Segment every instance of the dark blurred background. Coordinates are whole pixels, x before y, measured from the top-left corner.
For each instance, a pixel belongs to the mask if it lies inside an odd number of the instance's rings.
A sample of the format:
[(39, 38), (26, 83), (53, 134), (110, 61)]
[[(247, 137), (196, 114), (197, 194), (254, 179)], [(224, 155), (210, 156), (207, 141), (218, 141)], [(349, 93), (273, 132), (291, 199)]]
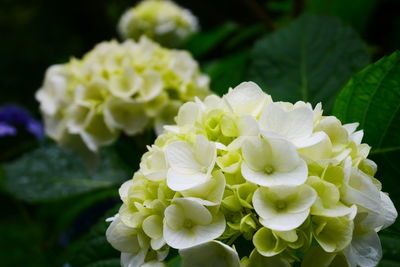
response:
[[(37, 103), (34, 98), (34, 93), (41, 85), (44, 73), (47, 67), (52, 64), (66, 62), (72, 55), (79, 57), (89, 50), (98, 42), (117, 38), (116, 25), (122, 12), (129, 7), (133, 5), (138, 1), (120, 0), (0, 0), (0, 103), (17, 103), (22, 105), (38, 116)], [(204, 0), (200, 1), (190, 0), (178, 0), (179, 4), (190, 9), (199, 18), (202, 29), (208, 31), (227, 21), (233, 21), (244, 27), (260, 23), (265, 25), (266, 30), (283, 26), (290, 21), (290, 17), (306, 12), (335, 16), (341, 18), (344, 22), (353, 26), (367, 43), (375, 58), (387, 54), (400, 47), (400, 0), (304, 0), (293, 1), (279, 0)], [(210, 56), (217, 57), (227, 52), (217, 50)]]
[[(27, 109), (39, 120), (40, 116), (34, 94), (41, 85), (45, 71), (49, 65), (68, 61), (71, 56), (80, 57), (98, 43), (105, 40), (117, 39), (116, 26), (120, 16), (126, 9), (134, 5), (138, 1), (118, 0), (0, 0), (0, 105), (8, 103), (18, 104)], [(366, 43), (374, 61), (400, 48), (400, 0), (208, 0), (178, 0), (179, 5), (190, 9), (199, 19), (202, 30), (210, 33), (209, 39), (219, 39), (210, 50), (199, 52), (195, 38), (186, 46), (204, 66), (216, 59), (247, 50), (261, 35), (285, 26), (301, 13), (311, 13), (338, 17), (346, 24), (351, 25)], [(71, 218), (80, 212), (69, 210), (70, 214), (64, 213), (59, 204), (43, 206), (34, 206), (0, 195), (1, 220), (0, 225), (0, 266), (51, 266), (57, 266), (66, 256), (63, 249), (69, 245), (70, 238), (88, 231), (91, 223), (103, 215), (95, 204), (85, 203), (89, 210), (85, 214), (93, 215), (93, 219), (77, 220), (79, 227), (72, 226), (69, 232), (58, 235), (48, 234), (58, 227), (52, 221), (61, 216)], [(64, 200), (61, 206), (75, 205), (80, 198)], [(118, 253), (112, 249), (113, 256), (118, 257)], [(98, 229), (102, 236), (105, 229)], [(100, 210), (104, 211), (104, 206), (111, 204), (107, 202)], [(114, 191), (110, 195), (117, 199)], [(89, 252), (77, 251), (83, 255)], [(99, 250), (91, 253), (105, 253)], [(54, 255), (50, 260), (47, 255)], [(0, 166), (0, 177), (3, 172)]]

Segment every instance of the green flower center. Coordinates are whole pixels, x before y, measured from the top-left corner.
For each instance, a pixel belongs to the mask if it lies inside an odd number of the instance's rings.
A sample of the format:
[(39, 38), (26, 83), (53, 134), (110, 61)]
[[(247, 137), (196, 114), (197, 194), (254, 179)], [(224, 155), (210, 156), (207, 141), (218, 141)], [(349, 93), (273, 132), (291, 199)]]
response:
[(191, 229), (193, 227), (193, 223), (192, 220), (188, 219), (185, 219), (183, 225), (184, 228)]
[(286, 206), (286, 202), (282, 201), (278, 201), (276, 204), (277, 209), (281, 210), (286, 208), (287, 204)]
[(274, 170), (273, 166), (269, 165), (267, 165), (264, 170), (266, 172), (264, 173), (271, 174), (275, 171)]

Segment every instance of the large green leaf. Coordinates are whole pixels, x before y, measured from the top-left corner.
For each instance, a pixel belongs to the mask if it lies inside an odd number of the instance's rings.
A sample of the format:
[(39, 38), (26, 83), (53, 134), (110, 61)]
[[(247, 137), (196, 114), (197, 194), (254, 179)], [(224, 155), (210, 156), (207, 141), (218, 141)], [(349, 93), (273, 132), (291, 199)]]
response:
[(5, 173), (5, 187), (11, 194), (20, 199), (31, 202), (35, 202), (53, 200), (64, 198), (103, 188), (108, 188), (117, 185), (130, 178), (130, 174), (125, 165), (124, 166), (113, 150), (107, 148), (100, 156), (100, 161), (95, 171), (89, 170), (82, 161), (80, 157), (73, 152), (64, 150), (54, 145), (38, 149), (23, 156), (14, 162), (4, 165)]
[(184, 48), (190, 52), (195, 58), (199, 58), (204, 56), (211, 51), (225, 40), (234, 32), (237, 30), (238, 26), (236, 23), (228, 22), (214, 29), (207, 31), (198, 33), (193, 35), (186, 43)]
[[(334, 109), (334, 114), (341, 119), (342, 123), (353, 122), (360, 122), (360, 128), (364, 130), (364, 142), (368, 143), (372, 148), (371, 154), (373, 159), (377, 160), (379, 169), (378, 176), (382, 177), (384, 189), (387, 189), (391, 193), (395, 193), (394, 197), (398, 198), (399, 189), (398, 182), (400, 175), (400, 169), (398, 162), (400, 153), (400, 52), (396, 52), (391, 55), (383, 58), (377, 62), (368, 66), (353, 77), (341, 92), (336, 101)], [(396, 204), (400, 204), (399, 200)]]
[(251, 54), (251, 59), (247, 79), (256, 82), (276, 100), (280, 100), (294, 102), (300, 100), (308, 101), (314, 104), (323, 101), (325, 111), (329, 110), (337, 93), (345, 84), (352, 75), (366, 65), (369, 61), (369, 56), (363, 43), (357, 35), (350, 27), (342, 25), (337, 19), (310, 15), (304, 15), (295, 21), (288, 27), (277, 31), (262, 38), (255, 44)]
[(204, 66), (205, 72), (210, 76), (211, 80), (211, 89), (216, 93), (220, 95), (227, 94), (229, 87), (234, 87), (243, 81), (243, 77), (245, 72), (248, 60), (248, 55), (247, 51), (238, 53), (210, 62)]

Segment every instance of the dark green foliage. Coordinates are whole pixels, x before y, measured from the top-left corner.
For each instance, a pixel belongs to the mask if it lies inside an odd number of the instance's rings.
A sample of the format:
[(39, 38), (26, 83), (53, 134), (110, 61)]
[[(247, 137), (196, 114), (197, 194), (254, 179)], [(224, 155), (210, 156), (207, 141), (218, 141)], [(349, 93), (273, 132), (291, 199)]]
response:
[(369, 61), (369, 56), (363, 43), (357, 35), (350, 27), (342, 25), (337, 19), (317, 16), (304, 15), (287, 27), (267, 35), (258, 41), (251, 52), (251, 61), (246, 79), (257, 83), (276, 100), (294, 102), (302, 100), (314, 103), (323, 102), (325, 110), (329, 111), (337, 93), (352, 75), (366, 65)]
[(50, 145), (38, 149), (23, 156), (14, 162), (4, 165), (6, 179), (5, 183), (6, 189), (16, 197), (25, 201), (34, 202), (46, 201), (64, 198), (99, 189), (112, 187), (120, 184), (131, 177), (132, 173), (130, 173), (122, 163), (113, 150), (109, 149), (105, 149), (100, 157), (100, 162), (95, 170), (89, 170), (79, 156), (71, 151), (67, 151), (54, 145)]

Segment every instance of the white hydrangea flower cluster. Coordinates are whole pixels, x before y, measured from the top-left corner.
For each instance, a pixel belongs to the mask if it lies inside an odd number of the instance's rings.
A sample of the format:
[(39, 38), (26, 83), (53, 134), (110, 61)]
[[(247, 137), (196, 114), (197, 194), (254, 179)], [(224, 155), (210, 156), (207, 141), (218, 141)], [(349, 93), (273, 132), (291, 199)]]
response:
[(189, 10), (182, 8), (173, 2), (168, 0), (144, 0), (134, 7), (127, 10), (121, 17), (118, 26), (118, 30), (121, 36), (125, 39), (131, 38), (136, 40), (143, 35), (144, 35), (164, 45), (171, 47), (177, 47), (192, 34), (198, 31), (198, 23), (197, 19)]
[[(356, 131), (357, 123), (343, 125), (335, 116), (323, 116), (320, 103), (314, 108), (308, 103), (275, 102), (254, 83), (245, 81), (221, 98), (213, 95), (206, 97), (204, 101), (187, 102), (180, 109), (176, 118), (176, 126), (165, 126), (165, 131), (142, 157), (139, 171), (121, 187), (120, 192), (123, 204), (107, 232), (108, 241), (122, 253), (122, 266), (147, 266), (152, 263), (162, 266), (169, 248), (178, 249), (183, 259), (183, 266), (289, 266), (301, 260), (303, 267), (328, 266), (376, 266), (381, 257), (381, 248), (377, 232), (393, 223), (398, 214), (388, 195), (382, 192), (380, 182), (374, 177), (377, 167), (375, 163), (367, 158), (370, 147), (362, 143), (363, 131)], [(250, 255), (242, 255), (243, 251), (236, 252), (235, 244), (246, 244), (253, 249)]]
[(80, 60), (74, 58), (65, 64), (52, 66), (47, 70), (43, 86), (36, 94), (45, 122), (45, 128), (47, 135), (65, 146), (76, 143), (75, 139), (80, 140), (92, 151), (97, 151), (99, 147), (112, 143), (119, 135), (121, 131), (128, 135), (134, 135), (142, 131), (147, 127), (155, 126), (156, 132), (161, 132), (164, 124), (170, 124), (182, 103), (191, 100), (196, 96), (202, 98), (209, 94), (209, 78), (201, 73), (197, 63), (188, 52), (164, 48), (146, 37), (142, 37), (139, 42), (127, 41), (120, 43), (113, 41), (100, 43)]

